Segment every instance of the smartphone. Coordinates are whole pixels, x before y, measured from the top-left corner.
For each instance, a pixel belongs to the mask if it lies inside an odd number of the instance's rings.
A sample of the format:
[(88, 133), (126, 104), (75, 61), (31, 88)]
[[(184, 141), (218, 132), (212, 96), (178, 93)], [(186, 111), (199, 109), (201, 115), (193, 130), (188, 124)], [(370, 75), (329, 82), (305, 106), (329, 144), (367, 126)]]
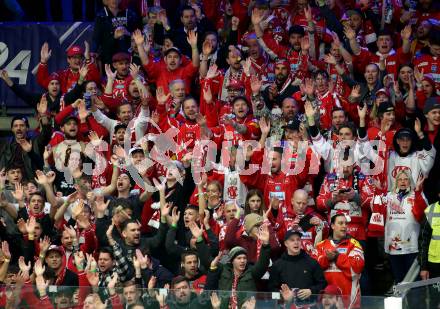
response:
[(340, 188), (339, 193), (341, 193), (341, 194), (349, 192), (351, 190), (348, 188), (346, 189), (341, 189)]
[(85, 92), (83, 97), (84, 99), (85, 104), (86, 108), (86, 109), (90, 109), (91, 107), (91, 100), (92, 94), (88, 92)]

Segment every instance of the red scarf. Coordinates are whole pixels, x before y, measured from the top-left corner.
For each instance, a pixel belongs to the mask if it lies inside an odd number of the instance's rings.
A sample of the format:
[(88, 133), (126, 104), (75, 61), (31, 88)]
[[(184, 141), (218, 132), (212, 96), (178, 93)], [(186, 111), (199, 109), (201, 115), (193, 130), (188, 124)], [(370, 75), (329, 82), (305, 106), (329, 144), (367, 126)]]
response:
[(260, 255), (262, 243), (259, 238), (258, 240), (257, 238), (257, 244), (256, 242), (257, 250), (257, 257), (256, 257), (258, 261)]
[(28, 209), (28, 213), (30, 217), (35, 217), (35, 219), (42, 219), (46, 214), (45, 215), (44, 211), (42, 211), (38, 214), (33, 213), (31, 209), (29, 207)]
[(234, 277), (231, 290), (231, 295), (228, 309), (238, 309), (238, 305), (237, 290), (239, 276), (238, 276), (234, 274)]

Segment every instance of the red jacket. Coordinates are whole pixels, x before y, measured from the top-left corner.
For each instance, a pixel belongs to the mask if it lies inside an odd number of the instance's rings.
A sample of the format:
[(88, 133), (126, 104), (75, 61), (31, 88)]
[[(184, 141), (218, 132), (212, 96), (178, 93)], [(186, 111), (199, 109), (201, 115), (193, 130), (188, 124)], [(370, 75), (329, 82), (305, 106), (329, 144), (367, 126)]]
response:
[[(398, 70), (401, 64), (409, 63), (411, 59), (411, 53), (404, 53), (400, 47), (397, 51), (392, 50), (388, 55), (385, 60), (386, 70), (388, 74), (394, 75), (394, 78), (397, 78)], [(365, 68), (368, 64), (373, 63), (379, 65), (380, 57), (378, 53), (374, 54), (368, 51), (368, 49), (362, 48), (359, 55), (353, 55), (353, 62), (355, 69), (359, 72), (364, 73)]]
[[(418, 69), (421, 73), (423, 70), (423, 74), (431, 74), (436, 84), (436, 88), (439, 89), (440, 85), (440, 57), (433, 57), (432, 55), (428, 54), (423, 54), (421, 55), (415, 59), (414, 64)], [(434, 96), (435, 94), (435, 88), (434, 90)]]
[[(247, 235), (243, 235), (244, 229), (240, 224), (239, 219), (232, 219), (227, 226), (224, 240), (225, 248), (230, 249), (236, 246), (240, 246), (247, 250), (247, 256), (250, 263), (256, 263), (258, 259), (258, 255), (257, 240)], [(280, 248), (280, 244), (270, 225), (269, 227), (270, 237), (269, 241), (271, 249), (271, 256), (275, 256)]]
[[(360, 287), (359, 283), (360, 275), (364, 267), (364, 254), (361, 246), (358, 241), (352, 238), (346, 238), (337, 243), (330, 239), (327, 239), (317, 244), (316, 248), (318, 252), (317, 260), (324, 272), (325, 278), (328, 284), (333, 284), (337, 286), (342, 290), (342, 294), (348, 296), (344, 300), (345, 305), (344, 308), (360, 308)], [(326, 253), (327, 249), (331, 251), (335, 250), (339, 253), (335, 261), (330, 262), (327, 258)]]
[(309, 54), (304, 54), (300, 51), (297, 51), (290, 47), (285, 46), (280, 44), (275, 40), (271, 34), (265, 33), (262, 38), (267, 48), (265, 49), (268, 54), (273, 54), (277, 57), (284, 58), (288, 60), (290, 64), (290, 69), (294, 76), (299, 78), (303, 78), (307, 75), (308, 69)]
[[(70, 68), (66, 68), (66, 69), (55, 72), (59, 75), (61, 91), (62, 95), (63, 94), (67, 93), (69, 89), (71, 89), (79, 79), (79, 72), (73, 72)], [(47, 64), (40, 63), (37, 70), (37, 83), (46, 90), (48, 85), (50, 75), (49, 73)], [(95, 63), (87, 63), (88, 68), (88, 72), (86, 76), (85, 80), (91, 80), (95, 81), (98, 86), (100, 82), (100, 76), (99, 71)]]
[(150, 61), (147, 65), (143, 65), (145, 70), (148, 74), (149, 79), (157, 84), (157, 88), (162, 87), (167, 95), (169, 90), (168, 86), (170, 82), (177, 79), (181, 79), (185, 81), (186, 89), (186, 93), (189, 94), (191, 84), (193, 80), (198, 72), (198, 68), (194, 66), (191, 62), (186, 65), (182, 65), (174, 71), (169, 71), (163, 64)]

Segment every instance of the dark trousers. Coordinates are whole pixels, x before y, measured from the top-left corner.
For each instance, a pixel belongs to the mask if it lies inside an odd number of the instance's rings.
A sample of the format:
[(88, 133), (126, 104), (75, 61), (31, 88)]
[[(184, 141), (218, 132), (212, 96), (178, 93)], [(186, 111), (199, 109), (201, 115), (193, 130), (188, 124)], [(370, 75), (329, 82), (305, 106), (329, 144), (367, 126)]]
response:
[(393, 255), (389, 255), (389, 258), (393, 275), (396, 284), (402, 282), (404, 278), (414, 261), (417, 256), (417, 253), (411, 253), (413, 254)]

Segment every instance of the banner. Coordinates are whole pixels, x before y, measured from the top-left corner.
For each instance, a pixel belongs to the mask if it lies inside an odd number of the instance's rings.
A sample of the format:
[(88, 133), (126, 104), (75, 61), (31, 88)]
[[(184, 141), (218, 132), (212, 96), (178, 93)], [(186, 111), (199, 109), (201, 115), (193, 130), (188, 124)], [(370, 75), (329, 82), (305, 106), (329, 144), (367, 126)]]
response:
[[(44, 42), (48, 42), (49, 48), (53, 51), (48, 63), (50, 73), (67, 67), (67, 63), (66, 50), (73, 45), (81, 45), (84, 49), (84, 41), (91, 43), (93, 32), (93, 23), (76, 22), (74, 23), (62, 22), (60, 23), (0, 23), (0, 68), (7, 70), (10, 77), (15, 83), (25, 86), (27, 90), (37, 93), (43, 93), (44, 89), (37, 84), (36, 79), (37, 68), (40, 60), (40, 50)], [(4, 82), (0, 79), (0, 104), (9, 108), (22, 108), (27, 106), (21, 99), (17, 98)]]

